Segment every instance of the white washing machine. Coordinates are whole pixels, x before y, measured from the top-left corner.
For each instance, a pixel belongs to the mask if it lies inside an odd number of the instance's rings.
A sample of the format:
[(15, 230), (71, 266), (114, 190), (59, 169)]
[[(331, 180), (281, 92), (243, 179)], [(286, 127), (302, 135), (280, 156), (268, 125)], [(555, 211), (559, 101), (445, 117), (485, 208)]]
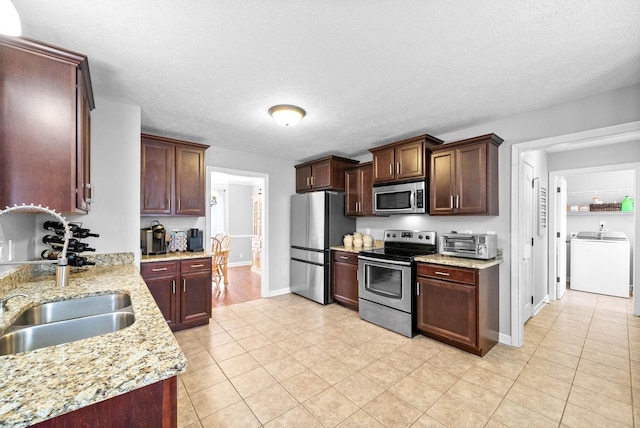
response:
[(572, 290), (583, 291), (613, 296), (629, 298), (630, 280), (630, 246), (627, 236), (622, 232), (593, 232), (585, 231), (577, 234), (571, 241), (570, 286)]

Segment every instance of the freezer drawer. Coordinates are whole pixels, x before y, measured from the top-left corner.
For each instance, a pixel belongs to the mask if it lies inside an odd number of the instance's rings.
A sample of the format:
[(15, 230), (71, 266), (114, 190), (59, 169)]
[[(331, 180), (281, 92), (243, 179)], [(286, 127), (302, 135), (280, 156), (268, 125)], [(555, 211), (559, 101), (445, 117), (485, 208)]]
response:
[(290, 265), (290, 287), (292, 292), (307, 298), (321, 304), (331, 303), (333, 301), (329, 295), (329, 270), (327, 265), (313, 263), (292, 258)]

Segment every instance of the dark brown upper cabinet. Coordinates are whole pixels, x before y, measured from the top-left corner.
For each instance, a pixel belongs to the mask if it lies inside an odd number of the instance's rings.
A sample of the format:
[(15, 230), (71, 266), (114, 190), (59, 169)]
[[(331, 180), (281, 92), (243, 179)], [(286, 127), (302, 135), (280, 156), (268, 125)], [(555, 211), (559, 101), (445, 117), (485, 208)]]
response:
[(350, 216), (373, 216), (373, 200), (372, 196), (373, 190), (373, 171), (372, 162), (368, 162), (346, 170), (345, 175), (345, 186), (346, 190), (345, 199), (345, 215)]
[(296, 193), (302, 193), (319, 190), (334, 190), (345, 191), (345, 169), (357, 165), (360, 161), (334, 156), (328, 156), (323, 158), (296, 165)]
[(141, 138), (141, 215), (164, 215), (205, 216), (205, 173), (206, 169), (205, 160), (205, 152), (208, 146), (200, 144), (182, 141), (142, 133)]
[(427, 134), (416, 137), (374, 148), (369, 150), (373, 155), (373, 184), (406, 181), (423, 178), (426, 178), (428, 165), (426, 164), (425, 148), (434, 147), (442, 143), (442, 141)]
[(26, 38), (0, 36), (0, 103), (4, 106), (0, 111), (0, 140), (2, 147), (0, 158), (0, 207), (33, 203), (48, 207), (62, 213), (83, 214), (89, 212), (91, 199), (90, 168), (90, 112), (95, 107), (87, 56)]
[(431, 149), (430, 188), (430, 215), (499, 215), (498, 178), (498, 149), (503, 140), (495, 134), (489, 134), (452, 143), (445, 144), (439, 147)]

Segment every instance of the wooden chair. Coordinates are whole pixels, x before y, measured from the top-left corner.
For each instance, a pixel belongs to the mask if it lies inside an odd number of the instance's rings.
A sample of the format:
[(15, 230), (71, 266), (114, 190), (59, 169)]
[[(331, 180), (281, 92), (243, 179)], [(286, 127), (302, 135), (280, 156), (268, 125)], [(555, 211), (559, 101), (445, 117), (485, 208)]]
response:
[(231, 236), (227, 234), (217, 234), (212, 240), (212, 247), (211, 251), (213, 255), (212, 260), (212, 280), (215, 281), (219, 292), (222, 292), (228, 284), (228, 255), (230, 247)]

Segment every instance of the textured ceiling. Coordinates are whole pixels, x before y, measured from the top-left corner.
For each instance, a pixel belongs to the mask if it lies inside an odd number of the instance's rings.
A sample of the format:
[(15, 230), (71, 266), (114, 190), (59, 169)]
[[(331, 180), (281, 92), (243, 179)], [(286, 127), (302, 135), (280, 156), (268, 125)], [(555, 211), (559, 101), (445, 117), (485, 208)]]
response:
[[(330, 153), (356, 157), (374, 146), (425, 133), (436, 136), (465, 127), (623, 87), (640, 83), (640, 2), (636, 0), (459, 1), (411, 0), (296, 1), (182, 0), (13, 0), (22, 20), (24, 36), (88, 54), (95, 96), (141, 106), (143, 131), (243, 151), (266, 154), (299, 161)], [(266, 113), (270, 106), (283, 103), (300, 105), (308, 114), (296, 128), (278, 127)]]

